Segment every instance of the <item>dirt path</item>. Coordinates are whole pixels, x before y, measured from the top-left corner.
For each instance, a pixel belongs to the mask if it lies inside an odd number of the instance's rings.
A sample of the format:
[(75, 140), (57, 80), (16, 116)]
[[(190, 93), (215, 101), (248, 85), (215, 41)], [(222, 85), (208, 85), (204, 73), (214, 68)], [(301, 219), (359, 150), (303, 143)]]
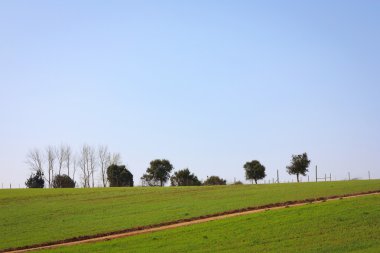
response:
[(336, 196), (316, 198), (317, 199), (309, 199), (298, 201), (292, 201), (247, 208), (219, 213), (185, 220), (181, 220), (165, 223), (149, 226), (134, 228), (122, 231), (116, 231), (111, 233), (73, 238), (57, 242), (53, 242), (36, 245), (32, 245), (13, 249), (0, 250), (0, 252), (15, 253), (29, 252), (34, 250), (51, 249), (66, 246), (76, 245), (85, 243), (89, 243), (112, 240), (113, 239), (138, 235), (169, 229), (207, 222), (217, 220), (238, 216), (256, 213), (260, 212), (304, 205), (312, 203), (319, 203), (328, 201), (369, 195), (380, 194), (380, 190), (378, 191), (374, 191), (355, 194), (351, 194)]

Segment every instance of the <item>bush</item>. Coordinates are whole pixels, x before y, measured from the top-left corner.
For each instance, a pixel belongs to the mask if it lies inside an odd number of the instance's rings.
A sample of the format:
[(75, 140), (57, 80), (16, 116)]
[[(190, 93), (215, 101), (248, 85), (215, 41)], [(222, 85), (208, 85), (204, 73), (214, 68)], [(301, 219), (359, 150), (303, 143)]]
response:
[(53, 179), (52, 184), (53, 188), (75, 188), (75, 182), (68, 176), (64, 174), (62, 175), (56, 175)]
[(223, 179), (218, 177), (219, 176), (211, 176), (202, 184), (205, 185), (226, 185), (226, 180)]
[(170, 178), (172, 187), (173, 186), (197, 186), (201, 185), (201, 183), (195, 175), (188, 170), (190, 169), (183, 169), (185, 170), (180, 170), (174, 173), (174, 175)]
[(107, 169), (107, 178), (111, 187), (119, 187), (128, 186), (132, 187), (134, 184), (133, 177), (132, 173), (128, 170), (127, 170), (125, 165), (120, 165), (120, 166), (113, 164), (114, 165), (110, 165)]
[(36, 174), (34, 174), (32, 173), (30, 177), (29, 177), (25, 183), (25, 185), (29, 188), (44, 188), (44, 177), (43, 179), (44, 174), (41, 170), (37, 170)]

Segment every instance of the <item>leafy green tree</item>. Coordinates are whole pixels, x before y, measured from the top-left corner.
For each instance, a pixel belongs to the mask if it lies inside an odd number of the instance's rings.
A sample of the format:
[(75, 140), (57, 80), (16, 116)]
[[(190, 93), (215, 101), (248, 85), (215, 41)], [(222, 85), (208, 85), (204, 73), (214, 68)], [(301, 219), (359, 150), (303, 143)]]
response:
[(109, 181), (110, 187), (121, 187), (128, 186), (132, 187), (134, 185), (133, 176), (131, 172), (127, 169), (125, 165), (119, 165), (111, 164), (107, 169), (107, 180)]
[(29, 177), (25, 183), (25, 185), (29, 188), (44, 188), (44, 182), (45, 184), (44, 178), (44, 174), (42, 170), (38, 169), (35, 174), (32, 173), (30, 177)]
[(53, 188), (75, 188), (75, 181), (69, 177), (70, 176), (64, 174), (60, 175), (59, 174), (54, 176), (52, 183)]
[(171, 181), (171, 185), (174, 186), (197, 186), (201, 185), (201, 183), (196, 176), (192, 173), (190, 173), (189, 169), (184, 169), (176, 172), (174, 174), (170, 179)]
[(203, 185), (226, 185), (226, 180), (223, 179), (217, 176), (211, 176), (209, 177), (208, 177), (206, 181), (204, 181)]
[(254, 160), (250, 162), (246, 162), (244, 166), (246, 178), (247, 180), (251, 180), (253, 184), (253, 182), (254, 180), (257, 185), (257, 181), (262, 179), (265, 178), (266, 174), (265, 172), (265, 168), (259, 161), (255, 160)]
[(141, 178), (144, 182), (150, 186), (156, 186), (158, 185), (163, 186), (167, 182), (170, 177), (170, 173), (173, 169), (173, 165), (167, 160), (166, 159), (160, 160), (161, 159), (157, 159), (150, 162), (150, 167), (146, 169), (146, 174), (144, 174)]
[(308, 158), (307, 153), (302, 153), (304, 154), (296, 155), (292, 155), (292, 158), (291, 165), (287, 166), (287, 172), (290, 174), (296, 175), (297, 177), (297, 182), (299, 182), (299, 176), (300, 174), (304, 176), (305, 176), (308, 171), (307, 167), (308, 169), (310, 162), (310, 161)]

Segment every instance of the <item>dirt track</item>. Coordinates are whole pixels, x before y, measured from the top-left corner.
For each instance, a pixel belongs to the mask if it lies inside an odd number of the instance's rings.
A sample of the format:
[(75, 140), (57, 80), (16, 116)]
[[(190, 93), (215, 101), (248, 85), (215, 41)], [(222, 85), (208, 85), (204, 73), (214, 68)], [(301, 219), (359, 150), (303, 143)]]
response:
[(11, 249), (0, 250), (0, 252), (15, 253), (28, 252), (36, 250), (49, 249), (65, 246), (104, 241), (125, 237), (148, 233), (190, 225), (216, 220), (266, 211), (285, 208), (305, 205), (311, 203), (319, 203), (331, 200), (333, 200), (363, 196), (367, 195), (380, 194), (380, 190), (378, 191), (374, 191), (361, 193), (327, 197), (323, 197), (314, 199), (309, 199), (298, 201), (290, 201), (272, 204), (229, 211), (205, 216), (195, 217), (190, 219), (180, 220), (164, 223), (148, 226), (132, 228), (130, 229), (103, 234), (93, 235), (67, 239), (62, 241), (52, 242), (27, 246)]

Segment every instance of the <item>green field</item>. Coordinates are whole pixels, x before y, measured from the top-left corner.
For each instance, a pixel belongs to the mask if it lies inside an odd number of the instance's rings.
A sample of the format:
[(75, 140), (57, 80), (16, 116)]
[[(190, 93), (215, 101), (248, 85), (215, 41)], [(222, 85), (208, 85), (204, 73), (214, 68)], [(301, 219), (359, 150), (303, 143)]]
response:
[(237, 217), (147, 234), (103, 242), (84, 244), (77, 246), (64, 247), (47, 251), (51, 252), (150, 252), (154, 251), (159, 252), (317, 252), (380, 252), (380, 195), (374, 196), (364, 196), (356, 198), (330, 201), (325, 203), (311, 204), (303, 206), (265, 212)]
[(246, 207), (286, 201), (375, 190), (380, 190), (380, 180), (373, 180), (369, 181), (351, 181), (316, 183), (224, 186), (206, 187), (187, 187), (143, 188), (139, 187), (131, 188), (68, 189), (40, 189), (0, 190), (0, 228), (1, 234), (0, 249), (15, 247), (64, 239), (82, 235), (88, 235), (181, 219)]

